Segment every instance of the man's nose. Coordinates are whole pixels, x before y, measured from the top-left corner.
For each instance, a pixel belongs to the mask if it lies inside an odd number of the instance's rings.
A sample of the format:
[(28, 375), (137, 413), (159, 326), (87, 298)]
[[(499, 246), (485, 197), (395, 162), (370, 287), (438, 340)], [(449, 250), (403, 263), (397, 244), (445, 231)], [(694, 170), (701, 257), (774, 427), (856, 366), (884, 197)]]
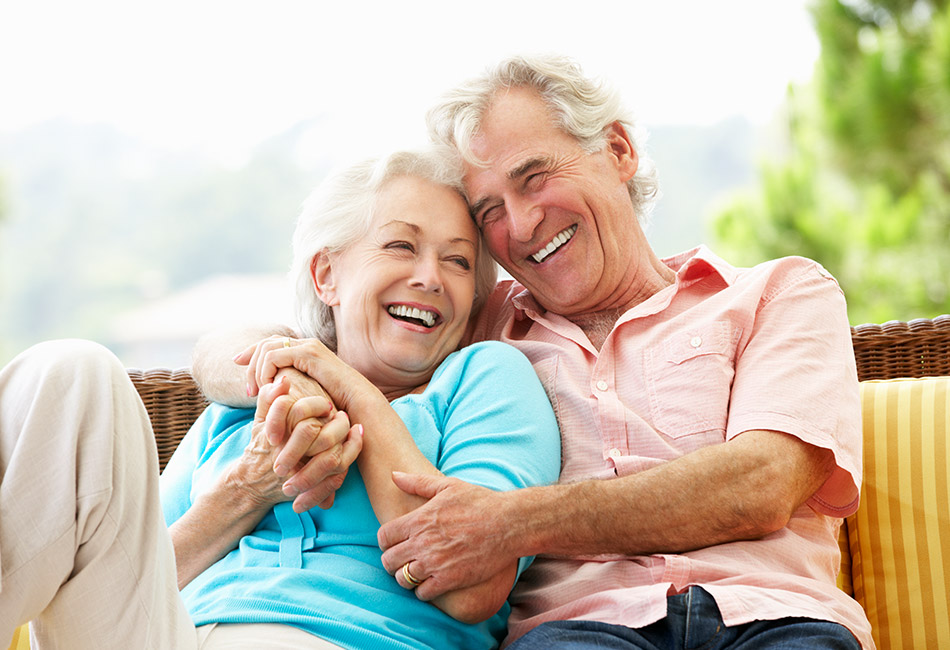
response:
[(522, 242), (527, 242), (531, 240), (538, 225), (543, 220), (544, 214), (543, 209), (539, 206), (527, 203), (515, 204), (509, 211), (509, 231), (513, 239)]

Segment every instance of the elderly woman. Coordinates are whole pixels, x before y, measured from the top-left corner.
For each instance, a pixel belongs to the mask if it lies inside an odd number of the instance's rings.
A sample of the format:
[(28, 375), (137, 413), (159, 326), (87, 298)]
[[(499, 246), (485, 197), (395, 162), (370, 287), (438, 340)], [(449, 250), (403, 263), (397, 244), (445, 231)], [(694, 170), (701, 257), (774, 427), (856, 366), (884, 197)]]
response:
[[(523, 559), (485, 582), (428, 603), (417, 600), (411, 588), (432, 577), (410, 561), (392, 576), (383, 569), (375, 535), (381, 523), (420, 505), (393, 485), (393, 472), (440, 473), (501, 490), (555, 481), (559, 470), (559, 438), (551, 407), (528, 361), (513, 349), (493, 342), (457, 349), (475, 303), (489, 291), (495, 275), (453, 177), (441, 159), (431, 154), (405, 153), (357, 166), (323, 185), (304, 207), (294, 239), (299, 326), (313, 340), (293, 342), (306, 348), (307, 374), (319, 381), (333, 402), (317, 394), (292, 399), (290, 382), (283, 378), (262, 388), (257, 410), (210, 406), (181, 443), (160, 479), (161, 504), (177, 561), (177, 577), (168, 556), (168, 539), (155, 524), (154, 454), (140, 404), (133, 405), (121, 368), (90, 346), (79, 346), (81, 362), (60, 359), (77, 348), (64, 344), (38, 349), (14, 361), (0, 376), (4, 518), (0, 527), (0, 635), (20, 621), (35, 617), (34, 634), (61, 647), (141, 647), (492, 648), (505, 636), (506, 596), (527, 560)], [(309, 508), (292, 489), (293, 474), (307, 464), (306, 456), (334, 447), (342, 459), (354, 454), (362, 442), (356, 467), (350, 468), (327, 509)], [(32, 517), (58, 570), (41, 568), (45, 551), (24, 551), (37, 529), (9, 534), (8, 511), (21, 493), (33, 503), (69, 502), (64, 522)], [(300, 351), (272, 341), (258, 349), (256, 360), (264, 375)], [(60, 464), (64, 448), (72, 481), (47, 482), (35, 468)], [(280, 436), (285, 422), (298, 423), (287, 440)], [(11, 524), (19, 527), (32, 518), (18, 513)], [(30, 451), (30, 462), (18, 458), (18, 448)]]

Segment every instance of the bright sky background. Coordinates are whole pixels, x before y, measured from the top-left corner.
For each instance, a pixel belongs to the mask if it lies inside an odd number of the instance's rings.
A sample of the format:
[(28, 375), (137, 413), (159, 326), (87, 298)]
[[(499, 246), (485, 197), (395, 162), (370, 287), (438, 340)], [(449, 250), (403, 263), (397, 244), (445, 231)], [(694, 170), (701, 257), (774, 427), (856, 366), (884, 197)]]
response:
[(110, 124), (165, 148), (197, 151), (237, 165), (254, 145), (304, 119), (320, 117), (324, 128), (314, 137), (317, 148), (349, 150), (355, 157), (423, 140), (423, 112), (445, 89), (505, 55), (522, 52), (560, 52), (577, 58), (589, 73), (605, 76), (618, 86), (644, 123), (709, 123), (736, 113), (764, 123), (782, 101), (788, 82), (808, 80), (819, 48), (803, 0), (570, 0), (479, 0), (475, 2), (413, 1), (169, 0), (158, 2), (91, 0), (8, 0), (0, 3), (0, 134), (52, 117)]

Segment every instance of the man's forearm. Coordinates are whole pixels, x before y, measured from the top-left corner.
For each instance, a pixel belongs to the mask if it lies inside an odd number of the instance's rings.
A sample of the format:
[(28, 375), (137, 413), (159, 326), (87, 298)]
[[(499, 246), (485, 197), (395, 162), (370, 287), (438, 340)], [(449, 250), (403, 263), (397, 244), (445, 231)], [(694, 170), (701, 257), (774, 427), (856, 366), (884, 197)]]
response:
[(243, 350), (269, 336), (296, 336), (290, 327), (275, 325), (216, 330), (201, 337), (194, 348), (191, 372), (204, 396), (211, 401), (237, 407), (252, 407), (256, 402), (256, 398), (248, 396), (246, 368), (238, 365), (233, 360), (234, 356)]
[(558, 556), (631, 555), (681, 552), (742, 539), (754, 539), (782, 528), (800, 505), (821, 486), (834, 468), (830, 453), (775, 432), (749, 432), (730, 443), (707, 448), (637, 474), (615, 479), (528, 489), (504, 495), (511, 500), (503, 509), (507, 521), (517, 522), (520, 554), (545, 554)]

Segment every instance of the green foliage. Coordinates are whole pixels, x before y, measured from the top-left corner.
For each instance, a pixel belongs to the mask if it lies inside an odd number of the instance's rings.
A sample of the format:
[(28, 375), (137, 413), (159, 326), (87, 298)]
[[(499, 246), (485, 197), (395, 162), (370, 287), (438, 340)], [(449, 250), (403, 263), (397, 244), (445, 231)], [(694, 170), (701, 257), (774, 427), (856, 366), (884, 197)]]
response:
[(790, 136), (794, 152), (782, 163), (762, 167), (760, 189), (754, 194), (736, 197), (712, 222), (718, 245), (744, 264), (773, 257), (796, 254), (817, 259), (837, 277), (849, 300), (849, 315), (853, 323), (933, 316), (950, 311), (950, 7), (947, 2), (916, 0), (821, 0), (812, 8), (822, 50), (811, 87), (790, 90)]

